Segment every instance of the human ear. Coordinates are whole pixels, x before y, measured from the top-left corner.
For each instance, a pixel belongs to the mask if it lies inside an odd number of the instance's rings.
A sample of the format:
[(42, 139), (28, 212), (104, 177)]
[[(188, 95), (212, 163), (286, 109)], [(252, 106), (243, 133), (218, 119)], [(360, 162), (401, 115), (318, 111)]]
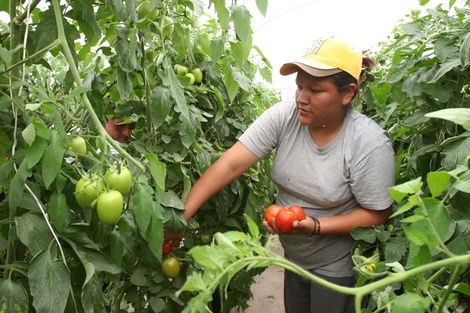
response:
[(347, 105), (351, 102), (354, 97), (356, 93), (357, 87), (357, 85), (351, 83), (346, 88), (343, 93), (343, 97), (342, 102), (343, 105)]

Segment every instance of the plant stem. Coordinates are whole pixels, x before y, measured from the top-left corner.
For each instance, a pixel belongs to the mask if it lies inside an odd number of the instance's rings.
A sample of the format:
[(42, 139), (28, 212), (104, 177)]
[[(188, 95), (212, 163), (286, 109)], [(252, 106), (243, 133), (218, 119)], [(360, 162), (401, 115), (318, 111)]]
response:
[[(73, 58), (70, 48), (68, 45), (67, 39), (62, 21), (62, 17), (58, 0), (52, 0), (56, 21), (58, 33), (58, 41), (66, 58), (77, 86), (83, 86), (78, 69)], [(143, 172), (146, 168), (138, 161), (130, 155), (107, 133), (98, 117), (85, 93), (81, 95), (82, 104), (87, 110), (99, 133), (106, 141), (118, 151), (123, 158), (127, 159)]]

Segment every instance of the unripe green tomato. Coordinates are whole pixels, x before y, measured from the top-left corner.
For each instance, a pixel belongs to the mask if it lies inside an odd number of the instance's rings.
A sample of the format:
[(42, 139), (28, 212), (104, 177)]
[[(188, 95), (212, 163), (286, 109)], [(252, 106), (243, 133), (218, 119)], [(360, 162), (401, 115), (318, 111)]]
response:
[(156, 22), (154, 21), (158, 21), (157, 20), (160, 15), (160, 11), (156, 8), (154, 9), (150, 12), (148, 16), (150, 20)]
[(120, 166), (120, 170), (117, 166), (113, 166), (107, 170), (104, 176), (110, 188), (119, 191), (123, 195), (128, 194), (131, 188), (132, 182), (132, 176), (130, 170), (124, 166)]
[(200, 239), (202, 244), (208, 244), (212, 241), (212, 237), (211, 234), (207, 233), (203, 233), (205, 234), (202, 234)]
[(172, 18), (168, 16), (164, 16), (164, 20), (163, 33), (164, 38), (168, 38), (171, 37), (172, 34), (174, 29), (174, 22)]
[(139, 20), (145, 18), (149, 14), (150, 10), (150, 1), (146, 0), (145, 0), (138, 6), (137, 11), (138, 18)]
[(180, 76), (185, 76), (188, 72), (188, 68), (186, 66), (180, 65), (179, 65), (176, 70), (177, 75)]
[(170, 278), (175, 278), (179, 275), (180, 271), (180, 264), (178, 260), (174, 257), (169, 257), (164, 260), (162, 264), (162, 270), (165, 277)]
[(200, 68), (197, 68), (193, 70), (192, 73), (194, 75), (195, 79), (195, 83), (197, 84), (201, 83), (201, 82), (203, 78), (203, 74)]
[(189, 79), (188, 85), (189, 83), (189, 85), (193, 85), (195, 81), (195, 76), (191, 73), (187, 73), (186, 72), (185, 77), (188, 77)]
[(84, 139), (82, 137), (78, 136), (74, 138), (69, 142), (69, 145), (76, 153), (81, 154), (86, 154), (87, 150), (86, 143)]
[(97, 210), (98, 218), (104, 223), (108, 225), (112, 225), (116, 223), (119, 219), (122, 213), (124, 204), (123, 196), (119, 191), (115, 190), (109, 190), (111, 191), (101, 193), (97, 200)]
[(81, 208), (86, 209), (93, 209), (92, 203), (97, 199), (100, 193), (104, 191), (104, 184), (101, 178), (93, 178), (81, 177), (77, 183), (75, 187), (75, 196), (77, 201)]
[(155, 58), (156, 55), (154, 51), (150, 49), (146, 49), (148, 50), (145, 50), (145, 59), (148, 61), (152, 62)]

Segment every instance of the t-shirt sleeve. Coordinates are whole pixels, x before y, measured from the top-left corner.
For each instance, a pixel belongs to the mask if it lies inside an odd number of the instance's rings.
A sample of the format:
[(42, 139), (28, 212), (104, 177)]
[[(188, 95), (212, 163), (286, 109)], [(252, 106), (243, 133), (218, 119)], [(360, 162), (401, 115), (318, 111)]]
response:
[(240, 136), (239, 141), (258, 157), (263, 158), (267, 156), (271, 151), (277, 147), (287, 113), (286, 111), (289, 107), (289, 103), (285, 102), (276, 104), (268, 109), (248, 127), (248, 129)]
[(389, 142), (384, 142), (376, 146), (363, 158), (357, 163), (351, 177), (350, 185), (353, 193), (357, 201), (363, 208), (375, 210), (382, 210), (387, 208), (393, 204), (393, 199), (389, 193), (389, 189), (394, 186), (395, 180), (395, 169), (394, 152), (392, 146)]

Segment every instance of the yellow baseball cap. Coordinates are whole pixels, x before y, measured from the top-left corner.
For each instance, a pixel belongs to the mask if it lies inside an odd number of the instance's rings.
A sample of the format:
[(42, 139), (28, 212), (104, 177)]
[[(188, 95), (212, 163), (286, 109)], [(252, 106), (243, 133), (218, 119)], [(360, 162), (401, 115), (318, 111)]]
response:
[(332, 75), (344, 71), (348, 73), (358, 80), (362, 70), (362, 51), (350, 43), (333, 37), (316, 39), (301, 58), (287, 63), (281, 66), (280, 71), (281, 75), (289, 75), (298, 72), (299, 68), (311, 75), (317, 77), (322, 77)]

